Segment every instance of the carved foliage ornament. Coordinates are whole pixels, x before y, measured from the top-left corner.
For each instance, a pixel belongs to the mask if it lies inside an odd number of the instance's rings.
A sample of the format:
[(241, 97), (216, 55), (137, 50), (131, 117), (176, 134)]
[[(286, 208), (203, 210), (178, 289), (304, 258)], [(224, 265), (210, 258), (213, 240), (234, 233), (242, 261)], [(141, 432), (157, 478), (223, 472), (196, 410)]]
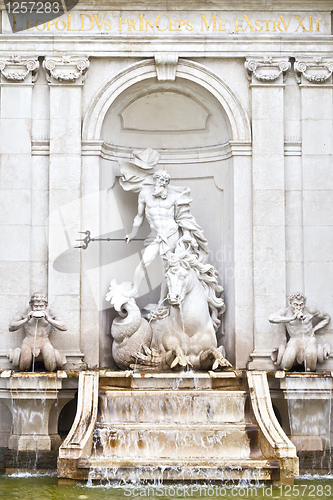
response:
[(278, 79), (282, 73), (285, 77), (285, 75), (291, 66), (290, 62), (287, 60), (275, 60), (271, 57), (266, 57), (261, 60), (250, 59), (245, 62), (245, 67), (247, 71), (250, 81), (252, 78), (252, 74), (259, 82), (272, 82)]
[(12, 55), (11, 57), (4, 59), (0, 59), (0, 72), (2, 76), (6, 80), (14, 82), (23, 82), (30, 73), (32, 77), (30, 81), (35, 82), (37, 78), (39, 66), (39, 62), (37, 57), (32, 57), (26, 58), (16, 55)]
[(46, 71), (46, 76), (49, 83), (55, 82), (76, 82), (81, 76), (83, 81), (89, 66), (89, 61), (87, 57), (63, 56), (61, 57), (56, 57), (48, 58), (44, 61), (43, 66)]
[(325, 62), (319, 57), (314, 59), (311, 61), (296, 61), (294, 66), (295, 72), (295, 76), (298, 83), (302, 83), (302, 74), (305, 79), (311, 83), (318, 84), (324, 83), (332, 77), (333, 69), (333, 61)]

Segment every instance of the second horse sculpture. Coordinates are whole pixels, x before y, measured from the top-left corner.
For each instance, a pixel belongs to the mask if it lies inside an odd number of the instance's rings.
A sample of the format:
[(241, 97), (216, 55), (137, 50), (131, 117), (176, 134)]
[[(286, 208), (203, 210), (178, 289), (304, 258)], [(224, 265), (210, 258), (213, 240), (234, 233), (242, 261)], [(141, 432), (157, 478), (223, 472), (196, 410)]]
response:
[[(134, 285), (127, 282), (118, 285), (113, 279), (106, 297), (121, 316), (113, 321), (111, 333), (114, 340), (112, 351), (114, 360), (120, 369), (138, 367), (152, 370), (169, 369), (184, 367), (205, 370), (231, 366), (225, 357), (224, 346), (217, 347), (216, 332), (220, 325), (219, 317), (225, 310), (222, 287), (218, 284), (216, 268), (206, 263), (207, 253), (207, 242), (200, 227), (190, 213), (189, 205), (191, 201), (189, 189), (169, 186), (170, 177), (167, 172), (159, 170), (155, 173), (153, 170), (159, 159), (159, 154), (152, 150), (147, 150), (142, 152), (133, 152), (134, 160), (120, 165), (123, 176), (119, 181), (124, 189), (139, 192), (138, 213), (134, 221), (133, 230), (126, 238), (127, 243), (135, 235), (145, 216), (149, 222), (152, 231), (147, 240), (142, 262), (135, 271)], [(150, 309), (149, 322), (142, 317), (134, 299), (138, 293), (144, 270), (160, 254), (164, 265), (165, 279), (162, 283), (160, 303), (155, 306), (146, 306)], [(171, 308), (161, 306), (167, 297)]]

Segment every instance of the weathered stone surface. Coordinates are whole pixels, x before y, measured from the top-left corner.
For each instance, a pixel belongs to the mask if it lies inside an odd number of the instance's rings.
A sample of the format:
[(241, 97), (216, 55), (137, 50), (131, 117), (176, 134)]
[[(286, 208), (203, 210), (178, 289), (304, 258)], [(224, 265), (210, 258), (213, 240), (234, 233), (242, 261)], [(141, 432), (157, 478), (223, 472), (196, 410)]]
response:
[(57, 461), (58, 451), (47, 451), (43, 450), (33, 451), (21, 451), (6, 449), (4, 456), (4, 467), (7, 472), (14, 471), (18, 469), (37, 470), (41, 469), (49, 471), (56, 470), (57, 466)]

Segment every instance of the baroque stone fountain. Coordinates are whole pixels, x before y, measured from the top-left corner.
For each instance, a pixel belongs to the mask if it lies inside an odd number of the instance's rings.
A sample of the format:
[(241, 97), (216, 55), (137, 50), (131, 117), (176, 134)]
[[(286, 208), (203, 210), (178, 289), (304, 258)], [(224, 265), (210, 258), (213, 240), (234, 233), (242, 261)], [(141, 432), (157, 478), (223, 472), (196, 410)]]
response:
[[(274, 414), (265, 372), (236, 373), (227, 359), (224, 347), (217, 344), (216, 333), (225, 307), (222, 287), (219, 283), (216, 268), (207, 262), (208, 244), (201, 228), (190, 212), (191, 195), (189, 188), (173, 186), (167, 171), (156, 169), (160, 154), (150, 149), (143, 152), (133, 151), (132, 162), (119, 162), (122, 176), (119, 181), (123, 189), (138, 192), (138, 212), (131, 232), (125, 238), (128, 244), (135, 237), (145, 217), (149, 223), (151, 232), (146, 240), (142, 260), (135, 271), (133, 283), (112, 280), (106, 298), (118, 314), (111, 326), (113, 359), (120, 370), (85, 371), (80, 373), (77, 414), (72, 428), (59, 450), (58, 477), (74, 479), (143, 480), (230, 480), (237, 479), (290, 481), (299, 473), (295, 447), (284, 433)], [(147, 304), (142, 312), (136, 302), (142, 280), (150, 264), (158, 256), (162, 259), (165, 277), (157, 304)]]

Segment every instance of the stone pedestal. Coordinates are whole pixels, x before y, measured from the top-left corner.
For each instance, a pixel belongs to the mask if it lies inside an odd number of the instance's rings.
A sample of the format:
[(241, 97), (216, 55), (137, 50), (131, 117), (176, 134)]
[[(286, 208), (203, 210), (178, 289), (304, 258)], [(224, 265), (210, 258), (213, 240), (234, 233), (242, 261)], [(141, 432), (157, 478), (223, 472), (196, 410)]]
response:
[(305, 374), (286, 374), (285, 378), (281, 379), (280, 386), (284, 392), (284, 396), (288, 404), (289, 419), (291, 432), (291, 440), (295, 445), (298, 452), (309, 451), (323, 451), (330, 448), (330, 424), (332, 388), (332, 379), (331, 375)]
[(63, 406), (74, 397), (74, 390), (69, 390), (59, 393), (62, 388), (62, 382), (61, 373), (57, 374), (25, 373), (13, 373), (9, 372), (3, 372), (0, 381), (0, 392), (1, 396), (11, 412), (13, 421), (12, 428), (12, 434), (9, 439), (9, 449), (20, 451), (44, 451), (57, 450), (61, 443), (61, 439), (57, 431), (58, 416)]

